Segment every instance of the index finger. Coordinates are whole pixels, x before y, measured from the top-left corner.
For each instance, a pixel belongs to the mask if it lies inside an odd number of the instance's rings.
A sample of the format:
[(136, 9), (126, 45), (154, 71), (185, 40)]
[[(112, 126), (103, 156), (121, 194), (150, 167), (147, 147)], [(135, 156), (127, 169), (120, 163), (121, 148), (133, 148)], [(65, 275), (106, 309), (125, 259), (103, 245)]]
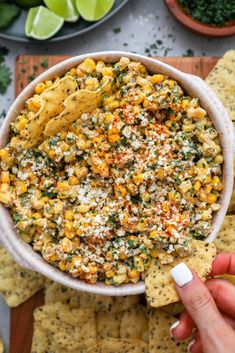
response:
[(210, 274), (211, 276), (215, 276), (224, 274), (228, 274), (235, 275), (235, 253), (220, 253), (222, 254), (218, 254), (213, 262), (212, 267), (211, 273)]

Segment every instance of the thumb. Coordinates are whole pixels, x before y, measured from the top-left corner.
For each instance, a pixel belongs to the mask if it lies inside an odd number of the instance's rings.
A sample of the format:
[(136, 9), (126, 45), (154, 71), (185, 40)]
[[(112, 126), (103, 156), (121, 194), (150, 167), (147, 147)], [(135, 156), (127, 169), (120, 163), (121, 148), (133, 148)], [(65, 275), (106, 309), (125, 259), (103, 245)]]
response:
[(226, 325), (226, 324), (219, 312), (213, 299), (209, 291), (203, 283), (195, 273), (191, 272), (191, 270), (182, 262), (174, 267), (171, 271), (171, 274), (175, 282), (176, 289), (186, 309), (195, 323), (199, 330), (202, 336), (205, 332), (209, 335), (213, 335), (220, 329)]

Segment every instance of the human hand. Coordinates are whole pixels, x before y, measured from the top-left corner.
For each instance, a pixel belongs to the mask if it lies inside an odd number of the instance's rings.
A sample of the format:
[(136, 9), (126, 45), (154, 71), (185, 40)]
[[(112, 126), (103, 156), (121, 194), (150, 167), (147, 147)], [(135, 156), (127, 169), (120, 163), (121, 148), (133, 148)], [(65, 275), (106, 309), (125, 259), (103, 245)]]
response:
[[(185, 264), (181, 263), (173, 268), (171, 272), (178, 293), (186, 309), (186, 311), (181, 315), (180, 320), (171, 327), (171, 334), (178, 340), (183, 340), (189, 338), (193, 334), (193, 339), (189, 346), (189, 351), (193, 353), (235, 353), (235, 286), (223, 279), (210, 279), (203, 283), (195, 273), (191, 272)], [(217, 276), (225, 273), (235, 275), (235, 253), (225, 253), (217, 255), (212, 266), (211, 276)]]

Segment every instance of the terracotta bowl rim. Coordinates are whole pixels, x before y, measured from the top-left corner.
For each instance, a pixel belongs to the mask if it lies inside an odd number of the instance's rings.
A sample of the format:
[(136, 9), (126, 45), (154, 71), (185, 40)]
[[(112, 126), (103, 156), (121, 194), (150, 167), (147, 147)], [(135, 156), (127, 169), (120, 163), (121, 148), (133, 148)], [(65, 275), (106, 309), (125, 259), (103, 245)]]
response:
[(165, 0), (166, 4), (168, 8), (172, 14), (182, 25), (191, 30), (195, 32), (206, 36), (215, 37), (221, 37), (230, 36), (235, 34), (235, 20), (233, 20), (229, 21), (226, 25), (219, 27), (214, 26), (209, 24), (205, 24), (197, 20), (192, 18), (191, 16), (186, 14), (178, 0)]

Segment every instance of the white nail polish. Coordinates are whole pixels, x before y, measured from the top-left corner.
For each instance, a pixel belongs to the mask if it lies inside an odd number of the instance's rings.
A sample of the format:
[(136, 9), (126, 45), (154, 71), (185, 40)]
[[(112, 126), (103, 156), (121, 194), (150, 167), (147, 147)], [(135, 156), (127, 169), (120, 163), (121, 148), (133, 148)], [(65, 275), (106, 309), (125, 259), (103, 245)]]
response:
[(173, 331), (180, 323), (179, 319), (178, 321), (175, 322), (170, 328), (170, 335), (173, 339), (174, 338)]
[(181, 287), (193, 280), (193, 275), (189, 268), (187, 267), (185, 263), (182, 262), (177, 265), (171, 270), (171, 274), (177, 285)]
[(195, 344), (195, 340), (193, 340), (189, 343), (188, 347), (187, 351), (188, 349), (188, 352), (191, 352), (191, 350), (194, 344)]

